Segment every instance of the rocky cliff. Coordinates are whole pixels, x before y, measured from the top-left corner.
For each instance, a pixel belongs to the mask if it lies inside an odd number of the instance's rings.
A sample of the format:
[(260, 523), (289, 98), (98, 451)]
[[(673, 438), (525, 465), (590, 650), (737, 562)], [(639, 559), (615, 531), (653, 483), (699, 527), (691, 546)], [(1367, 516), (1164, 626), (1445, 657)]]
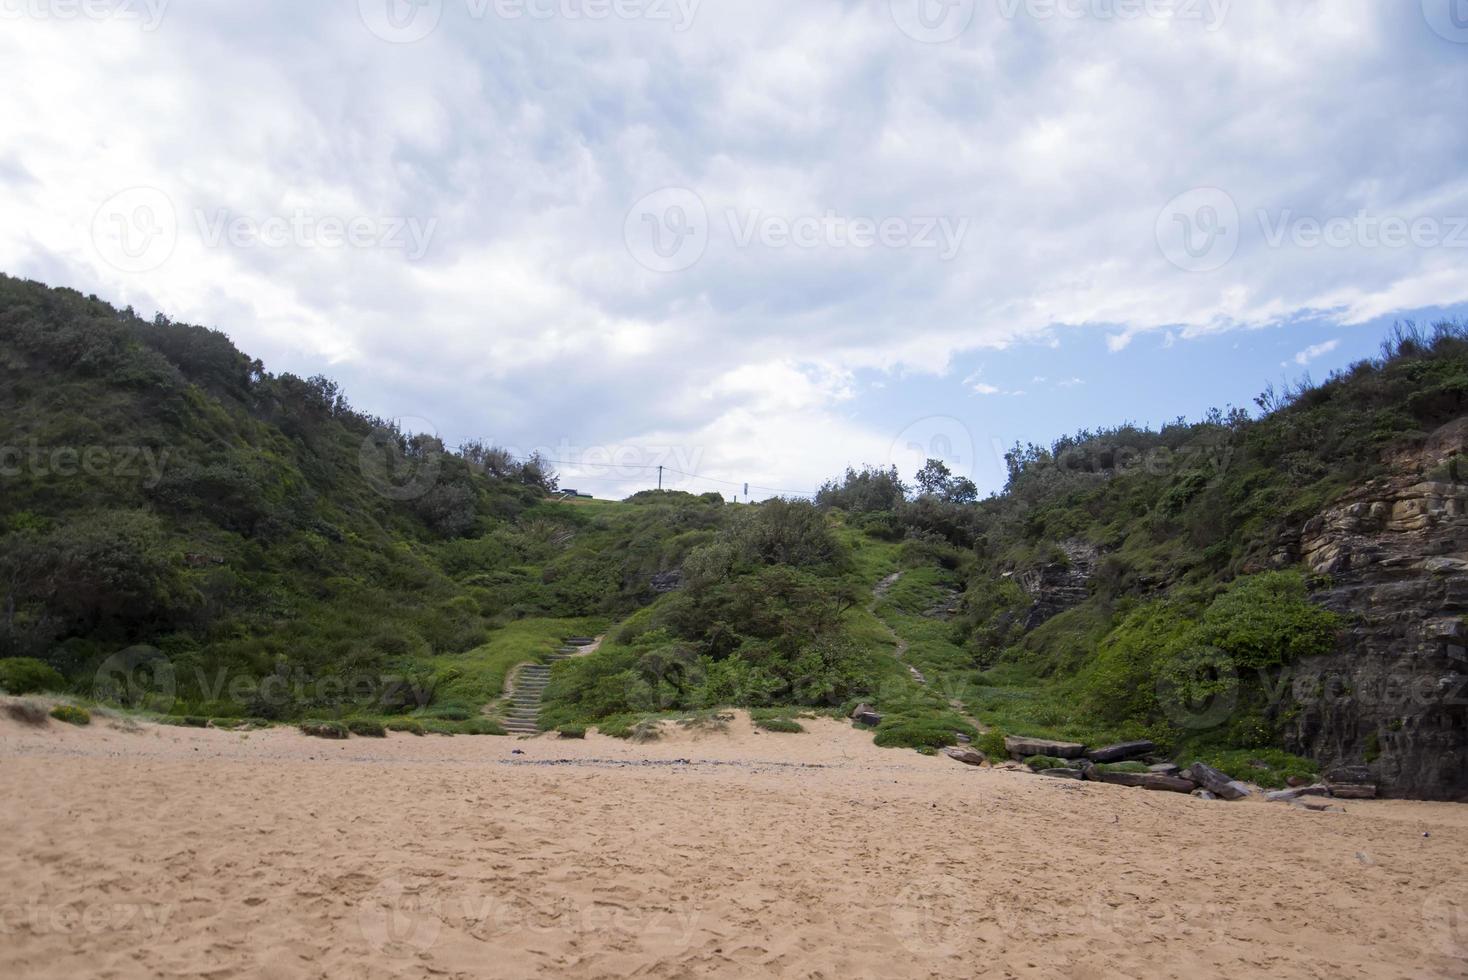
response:
[(1016, 574), (1015, 581), (1033, 601), (1022, 627), (1026, 631), (1032, 630), (1055, 616), (1085, 601), (1089, 594), (1089, 586), (1100, 554), (1094, 546), (1079, 540), (1066, 540), (1058, 545), (1066, 559)]
[(1311, 598), (1343, 616), (1349, 624), (1333, 654), (1299, 663), (1291, 680), (1286, 716), (1286, 740), (1294, 751), (1317, 759), (1325, 770), (1364, 766), (1385, 795), (1468, 801), (1468, 627), (1468, 485), (1458, 480), (1458, 459), (1468, 452), (1468, 417), (1442, 427), (1419, 446), (1392, 459), (1392, 475), (1357, 488), (1304, 526), (1297, 541), (1285, 541), (1282, 552), (1294, 552), (1322, 581)]

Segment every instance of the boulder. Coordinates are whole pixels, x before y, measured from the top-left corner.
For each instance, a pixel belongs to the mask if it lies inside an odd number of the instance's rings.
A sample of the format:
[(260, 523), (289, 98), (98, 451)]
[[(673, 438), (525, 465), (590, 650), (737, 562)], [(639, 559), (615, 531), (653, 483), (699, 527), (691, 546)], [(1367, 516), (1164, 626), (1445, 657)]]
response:
[(1081, 770), (1065, 768), (1063, 769), (1055, 769), (1043, 770), (1038, 774), (1055, 778), (1075, 780), (1080, 780), (1082, 777)]
[(1191, 793), (1198, 787), (1191, 780), (1169, 775), (1150, 773), (1143, 777), (1144, 781), (1141, 785), (1147, 790), (1183, 793)]
[(1232, 801), (1242, 799), (1251, 794), (1248, 788), (1241, 783), (1230, 779), (1227, 775), (1201, 762), (1196, 762), (1181, 773), (1182, 777), (1191, 780), (1221, 799)]
[(1191, 792), (1199, 786), (1190, 779), (1181, 779), (1176, 776), (1161, 776), (1156, 773), (1118, 773), (1098, 772), (1090, 778), (1103, 782), (1107, 782), (1114, 786), (1139, 786), (1143, 789), (1153, 789), (1158, 792)]
[(1037, 755), (1069, 759), (1079, 758), (1086, 753), (1083, 744), (1040, 739), (1008, 736), (1004, 739), (1006, 750), (1014, 757), (1022, 759)]
[(951, 747), (944, 750), (944, 754), (951, 759), (970, 766), (981, 766), (988, 760), (983, 753), (976, 750)]
[(1329, 790), (1323, 785), (1301, 785), (1289, 789), (1267, 792), (1265, 796), (1266, 800), (1273, 802), (1293, 802), (1307, 796), (1325, 796)]
[(1149, 771), (1160, 775), (1171, 776), (1178, 776), (1180, 773), (1180, 767), (1173, 763), (1157, 763), (1149, 766)]
[(863, 714), (874, 713), (874, 708), (870, 705), (866, 703), (860, 703), (854, 708), (849, 717), (854, 720)]
[(1192, 796), (1201, 800), (1212, 801), (1219, 799), (1216, 795), (1204, 789), (1197, 789), (1192, 792)]
[(1343, 799), (1375, 799), (1378, 791), (1377, 786), (1373, 784), (1345, 783), (1328, 783), (1326, 787), (1332, 797)]
[(1107, 763), (1125, 761), (1149, 754), (1155, 750), (1156, 746), (1152, 741), (1145, 740), (1113, 744), (1085, 752), (1086, 757), (1097, 763)]
[(870, 727), (876, 727), (882, 723), (883, 716), (873, 711), (868, 710), (853, 715), (853, 719), (857, 724)]

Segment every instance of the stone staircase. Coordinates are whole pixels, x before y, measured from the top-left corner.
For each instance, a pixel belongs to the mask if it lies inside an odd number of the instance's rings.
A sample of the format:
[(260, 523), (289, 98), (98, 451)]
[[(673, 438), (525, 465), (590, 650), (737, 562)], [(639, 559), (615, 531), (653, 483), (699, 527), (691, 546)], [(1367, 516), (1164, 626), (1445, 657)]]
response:
[(530, 736), (539, 734), (539, 711), (544, 692), (548, 683), (552, 664), (580, 654), (585, 648), (596, 644), (593, 638), (573, 637), (564, 640), (562, 646), (543, 663), (522, 665), (515, 673), (512, 690), (502, 712), (502, 724), (511, 735)]

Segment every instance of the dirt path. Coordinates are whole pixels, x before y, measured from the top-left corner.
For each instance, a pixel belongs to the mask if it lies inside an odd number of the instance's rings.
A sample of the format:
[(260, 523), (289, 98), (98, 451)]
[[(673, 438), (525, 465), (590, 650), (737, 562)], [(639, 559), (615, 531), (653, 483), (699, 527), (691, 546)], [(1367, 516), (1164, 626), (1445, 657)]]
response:
[[(929, 686), (926, 676), (915, 666), (906, 662), (904, 658), (910, 647), (909, 643), (898, 634), (896, 630), (879, 615), (876, 610), (882, 599), (886, 597), (894, 585), (901, 580), (903, 573), (899, 571), (882, 578), (873, 589), (873, 599), (868, 609), (896, 643), (894, 656), (906, 666), (914, 680), (920, 685)], [(946, 700), (951, 709), (981, 733), (988, 731), (988, 726), (984, 725), (969, 713), (960, 699), (949, 696)]]
[(892, 638), (895, 644), (894, 656), (906, 666), (914, 680), (919, 684), (927, 686), (927, 678), (915, 667), (905, 662), (904, 658), (909, 648), (909, 644), (876, 611), (880, 602), (901, 578), (903, 573), (899, 570), (884, 578), (876, 584), (873, 590), (873, 600), (867, 608)]

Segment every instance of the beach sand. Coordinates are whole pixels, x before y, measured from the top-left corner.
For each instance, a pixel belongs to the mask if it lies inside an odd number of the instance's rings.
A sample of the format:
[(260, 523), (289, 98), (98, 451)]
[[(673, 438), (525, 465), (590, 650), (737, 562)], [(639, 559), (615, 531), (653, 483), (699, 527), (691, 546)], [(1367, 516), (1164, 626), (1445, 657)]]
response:
[(1394, 801), (1345, 802), (1346, 814), (1306, 812), (1283, 804), (1220, 802), (987, 769), (871, 746), (871, 736), (834, 721), (809, 721), (807, 735), (758, 734), (741, 714), (726, 733), (673, 730), (663, 742), (413, 736), (327, 742), (282, 729), (245, 734), (151, 726), (124, 732), (99, 717), (89, 729), (0, 723), (0, 977), (211, 978), (544, 977), (1462, 977), (1468, 972), (1468, 806)]

